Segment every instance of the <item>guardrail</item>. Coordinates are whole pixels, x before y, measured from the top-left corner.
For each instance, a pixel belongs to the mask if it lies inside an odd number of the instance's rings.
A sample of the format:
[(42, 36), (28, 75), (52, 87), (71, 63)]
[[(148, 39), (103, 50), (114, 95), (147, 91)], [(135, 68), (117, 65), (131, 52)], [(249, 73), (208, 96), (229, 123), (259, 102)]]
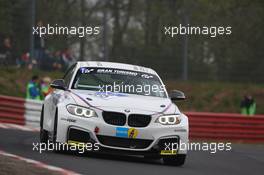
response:
[(193, 139), (201, 139), (222, 140), (227, 141), (256, 142), (260, 142), (264, 143), (264, 115), (247, 116), (239, 114), (219, 113), (192, 112), (186, 112), (185, 114), (189, 117), (190, 133), (190, 137)]
[(27, 100), (29, 99), (25, 100), (25, 111), (24, 116), (26, 125), (31, 126), (39, 127), (40, 125), (40, 119), (42, 106), (42, 102), (37, 100)]
[(28, 100), (21, 98), (6, 96), (0, 95), (0, 122), (3, 123), (9, 123), (22, 125), (26, 125), (30, 126), (39, 127), (40, 118), (42, 103), (41, 101), (33, 100)]
[(24, 112), (25, 110), (24, 106), (25, 100), (20, 98), (4, 96), (0, 96), (0, 122), (6, 123), (10, 123), (24, 125), (25, 123)]
[[(246, 116), (239, 114), (222, 113), (194, 112), (183, 112), (188, 116), (189, 120), (190, 130), (190, 139), (217, 140), (243, 142), (260, 142), (264, 143), (264, 115)], [(39, 127), (40, 118), (42, 103), (41, 101), (31, 100), (27, 100), (20, 98), (5, 96), (0, 95), (0, 122), (5, 123), (9, 123)]]

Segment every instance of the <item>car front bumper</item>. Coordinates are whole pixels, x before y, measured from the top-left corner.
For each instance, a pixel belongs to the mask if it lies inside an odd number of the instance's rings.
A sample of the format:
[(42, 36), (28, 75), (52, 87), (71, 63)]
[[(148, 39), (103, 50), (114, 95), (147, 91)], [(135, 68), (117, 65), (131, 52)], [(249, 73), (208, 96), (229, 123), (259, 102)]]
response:
[[(70, 114), (64, 109), (60, 109), (58, 117), (57, 136), (56, 141), (62, 143), (66, 143), (70, 140), (82, 142), (86, 142), (86, 141), (99, 143), (100, 149), (105, 150), (114, 150), (120, 152), (129, 152), (133, 153), (144, 154), (150, 152), (159, 152), (164, 149), (165, 146), (169, 144), (168, 142), (172, 142), (171, 145), (174, 143), (188, 144), (188, 135), (189, 131), (188, 126), (188, 118), (183, 114), (182, 118), (181, 123), (175, 125), (165, 126), (158, 123), (154, 123), (154, 118), (147, 127), (134, 128), (137, 132), (137, 136), (134, 138), (125, 137), (121, 137), (117, 135), (117, 128), (125, 128), (129, 129), (132, 127), (126, 126), (118, 126), (112, 125), (105, 123), (104, 119), (100, 116), (91, 118), (84, 118), (76, 116)], [(187, 145), (182, 148), (177, 150), (177, 154), (187, 154)], [(76, 132), (78, 134), (71, 134), (72, 131)], [(100, 111), (96, 111), (96, 112), (100, 114)]]

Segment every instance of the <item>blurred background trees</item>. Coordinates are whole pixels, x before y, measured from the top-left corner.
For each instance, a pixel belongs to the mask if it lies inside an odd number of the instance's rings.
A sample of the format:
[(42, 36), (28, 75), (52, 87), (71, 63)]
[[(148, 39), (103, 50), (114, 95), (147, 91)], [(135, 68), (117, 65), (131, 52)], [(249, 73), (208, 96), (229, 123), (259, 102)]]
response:
[[(264, 23), (264, 1), (259, 0), (140, 0), (38, 0), (36, 3), (36, 22), (40, 20), (45, 24), (67, 26), (101, 26), (100, 35), (81, 38), (71, 35), (60, 35), (46, 36), (46, 48), (52, 52), (69, 47), (74, 51), (75, 56), (80, 60), (104, 60), (137, 64), (151, 67), (158, 71), (165, 79), (181, 79), (183, 70), (183, 60), (184, 40), (184, 36), (178, 36), (171, 38), (164, 35), (164, 26), (177, 26), (184, 23), (184, 19), (188, 16), (188, 23), (192, 26), (232, 26), (232, 34), (227, 36), (219, 36), (215, 38), (202, 35), (198, 35), (188, 36), (187, 54), (188, 64), (188, 80), (212, 80), (250, 82), (262, 83), (264, 79), (263, 73), (264, 61), (264, 54), (263, 47), (264, 37), (263, 33)], [(18, 55), (28, 51), (30, 47), (31, 23), (31, 4), (33, 0), (0, 0), (0, 43), (4, 37), (9, 36)]]

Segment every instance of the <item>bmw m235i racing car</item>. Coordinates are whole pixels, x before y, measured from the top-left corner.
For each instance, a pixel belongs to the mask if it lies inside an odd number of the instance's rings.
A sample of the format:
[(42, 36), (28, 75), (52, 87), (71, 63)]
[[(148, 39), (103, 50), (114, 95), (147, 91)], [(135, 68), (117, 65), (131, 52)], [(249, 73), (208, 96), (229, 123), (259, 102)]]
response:
[(119, 63), (103, 62), (78, 62), (70, 67), (62, 79), (54, 80), (50, 86), (55, 90), (45, 98), (42, 109), (40, 127), (40, 139), (42, 143), (62, 143), (66, 144), (77, 143), (92, 143), (97, 144), (100, 153), (106, 151), (112, 152), (115, 154), (140, 155), (151, 158), (161, 158), (165, 164), (176, 165), (183, 165), (187, 154), (187, 147), (180, 148), (180, 143), (188, 145), (188, 135), (189, 131), (188, 118), (178, 108), (172, 101), (177, 100), (181, 100), (185, 98), (182, 92), (175, 90), (168, 94), (164, 85), (157, 73), (153, 70), (149, 68), (133, 65)]

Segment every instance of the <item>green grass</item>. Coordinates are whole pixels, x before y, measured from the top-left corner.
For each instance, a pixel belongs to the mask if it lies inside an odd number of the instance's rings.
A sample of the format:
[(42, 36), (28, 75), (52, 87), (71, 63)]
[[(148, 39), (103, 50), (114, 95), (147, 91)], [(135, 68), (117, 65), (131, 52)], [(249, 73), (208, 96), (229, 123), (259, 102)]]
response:
[(198, 111), (221, 112), (229, 112), (240, 113), (240, 102), (244, 95), (248, 94), (252, 95), (255, 100), (257, 104), (257, 114), (264, 114), (264, 85), (256, 84), (244, 83), (246, 84), (240, 83), (214, 82), (184, 82), (166, 81), (167, 89), (171, 90), (176, 89), (180, 90), (184, 92), (188, 100), (184, 101), (177, 102), (178, 106), (182, 109), (186, 111)]
[[(169, 80), (165, 82), (168, 91), (175, 89), (180, 90), (184, 92), (187, 98), (185, 101), (180, 101), (176, 103), (182, 110), (187, 111), (197, 111), (220, 112), (229, 112), (240, 113), (240, 102), (244, 94), (251, 94), (256, 101), (257, 105), (257, 114), (264, 114), (264, 84), (237, 83), (217, 82), (184, 82), (172, 80)], [(36, 70), (31, 71), (26, 69), (6, 68), (0, 68), (0, 94), (21, 97), (25, 97), (26, 86), (27, 82), (31, 79), (32, 75), (39, 75), (40, 77), (47, 76), (51, 77), (52, 79), (61, 78), (63, 75), (63, 73), (54, 71), (47, 72)]]
[(37, 75), (40, 77), (48, 76), (52, 78), (53, 79), (62, 78), (63, 74), (62, 72), (54, 71), (46, 72), (38, 70), (19, 69), (15, 68), (5, 68), (1, 67), (0, 70), (0, 76), (1, 74), (0, 81), (0, 94), (5, 95), (16, 96), (21, 97), (25, 97), (26, 87), (27, 81), (28, 83), (33, 75)]

